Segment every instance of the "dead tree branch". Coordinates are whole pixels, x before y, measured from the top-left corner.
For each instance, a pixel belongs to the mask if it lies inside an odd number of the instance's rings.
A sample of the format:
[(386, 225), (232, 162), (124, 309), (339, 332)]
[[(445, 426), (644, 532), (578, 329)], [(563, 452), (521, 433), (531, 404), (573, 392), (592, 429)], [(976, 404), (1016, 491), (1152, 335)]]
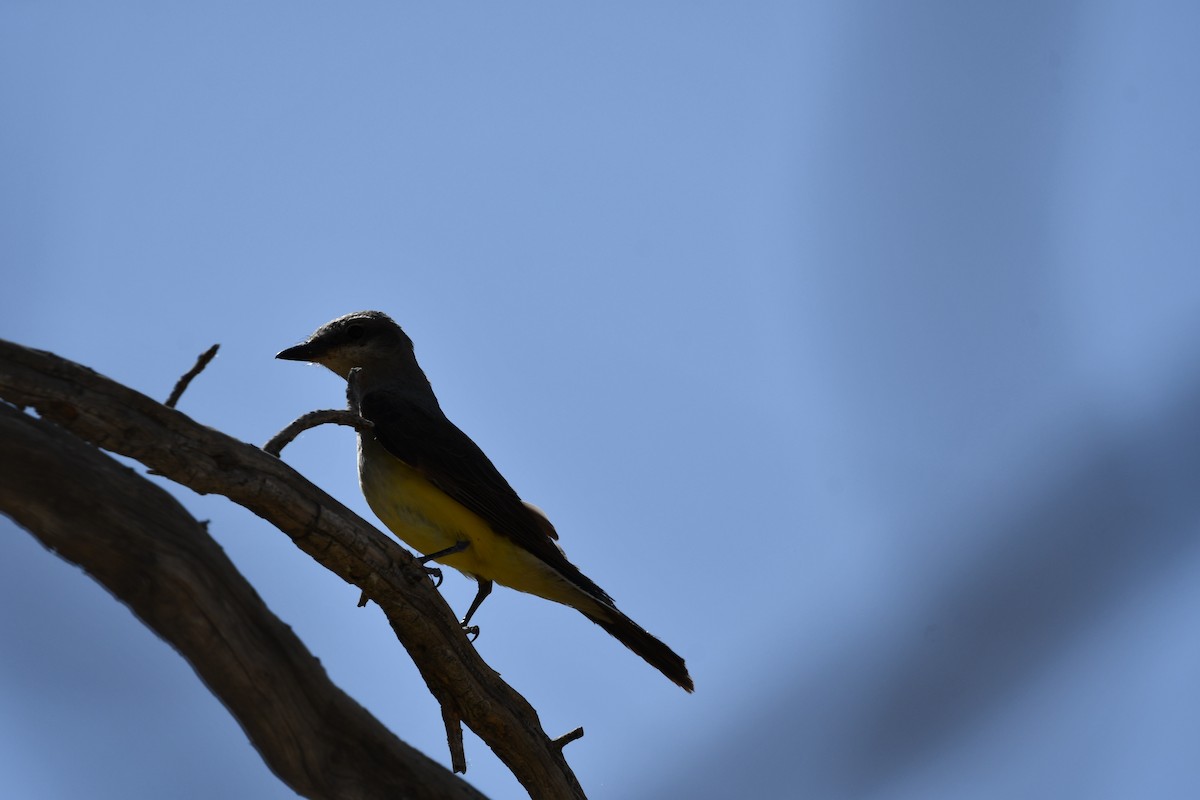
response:
[(247, 508), (287, 534), (299, 548), (345, 580), (361, 588), (381, 608), (436, 699), (480, 736), (508, 767), (533, 798), (582, 798), (583, 792), (561, 753), (542, 729), (534, 709), (483, 662), (467, 640), (450, 608), (432, 587), (422, 567), (401, 547), (279, 460), (254, 447), (192, 421), (189, 417), (81, 366), (47, 353), (0, 340), (0, 396), (18, 406), (35, 408), (39, 415), (93, 445), (136, 459), (157, 472), (200, 493), (219, 493)]
[(192, 368), (179, 379), (164, 404), (168, 407), (175, 408), (183, 393), (193, 380), (208, 364), (215, 356), (219, 349), (219, 344), (214, 344), (210, 348), (200, 355)]
[(63, 558), (85, 569), (194, 666), (199, 676), (231, 712), (272, 771), (298, 794), (310, 798), (405, 798), (482, 800), (483, 795), (401, 740), (329, 680), (322, 666), (288, 627), (275, 617), (209, 534), (169, 493), (63, 430), (0, 403), (0, 465), (6, 480), (0, 483), (0, 508)]
[(355, 412), (344, 410), (318, 410), (303, 415), (291, 423), (273, 437), (262, 448), (270, 455), (279, 456), (283, 448), (292, 442), (300, 433), (323, 424), (332, 423), (352, 427), (359, 431), (371, 429), (372, 423)]

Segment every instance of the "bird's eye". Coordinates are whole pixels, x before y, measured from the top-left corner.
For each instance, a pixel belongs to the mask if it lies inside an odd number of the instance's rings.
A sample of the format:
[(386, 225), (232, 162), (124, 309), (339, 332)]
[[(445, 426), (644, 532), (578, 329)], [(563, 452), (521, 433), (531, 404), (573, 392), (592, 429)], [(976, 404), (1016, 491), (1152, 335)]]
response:
[(365, 333), (363, 326), (358, 324), (352, 324), (346, 328), (346, 336), (352, 341), (361, 339)]

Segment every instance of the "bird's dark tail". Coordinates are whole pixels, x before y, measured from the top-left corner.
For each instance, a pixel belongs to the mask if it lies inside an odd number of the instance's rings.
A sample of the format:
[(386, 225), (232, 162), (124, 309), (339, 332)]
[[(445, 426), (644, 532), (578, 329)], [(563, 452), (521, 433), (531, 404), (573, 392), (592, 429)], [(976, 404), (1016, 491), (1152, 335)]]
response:
[(602, 605), (603, 613), (582, 612), (590, 619), (675, 683), (690, 693), (694, 690), (693, 682), (688, 673), (684, 659), (674, 652), (666, 645), (612, 606)]

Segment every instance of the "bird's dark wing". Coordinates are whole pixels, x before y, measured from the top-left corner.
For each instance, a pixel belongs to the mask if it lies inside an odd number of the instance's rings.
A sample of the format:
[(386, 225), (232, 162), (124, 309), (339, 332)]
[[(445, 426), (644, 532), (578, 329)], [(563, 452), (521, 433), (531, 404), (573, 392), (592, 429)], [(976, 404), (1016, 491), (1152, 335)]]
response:
[(508, 538), (552, 567), (570, 581), (598, 599), (611, 605), (611, 598), (567, 560), (548, 535), (549, 523), (527, 507), (479, 447), (436, 408), (406, 392), (387, 389), (377, 389), (362, 396), (359, 402), (359, 413), (374, 424), (373, 435), (390, 454), (409, 465), (451, 498), (477, 515), (497, 533)]

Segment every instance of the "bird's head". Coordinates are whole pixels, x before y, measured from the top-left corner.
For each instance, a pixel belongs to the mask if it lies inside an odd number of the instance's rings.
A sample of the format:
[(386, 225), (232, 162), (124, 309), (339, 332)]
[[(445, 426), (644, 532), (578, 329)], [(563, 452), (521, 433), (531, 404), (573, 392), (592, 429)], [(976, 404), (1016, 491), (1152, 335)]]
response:
[(406, 333), (386, 314), (376, 311), (361, 311), (340, 317), (320, 327), (302, 343), (286, 349), (275, 355), (279, 359), (317, 363), (328, 368), (343, 378), (347, 378), (352, 368), (395, 363), (399, 358), (410, 362), (413, 358), (413, 345)]

